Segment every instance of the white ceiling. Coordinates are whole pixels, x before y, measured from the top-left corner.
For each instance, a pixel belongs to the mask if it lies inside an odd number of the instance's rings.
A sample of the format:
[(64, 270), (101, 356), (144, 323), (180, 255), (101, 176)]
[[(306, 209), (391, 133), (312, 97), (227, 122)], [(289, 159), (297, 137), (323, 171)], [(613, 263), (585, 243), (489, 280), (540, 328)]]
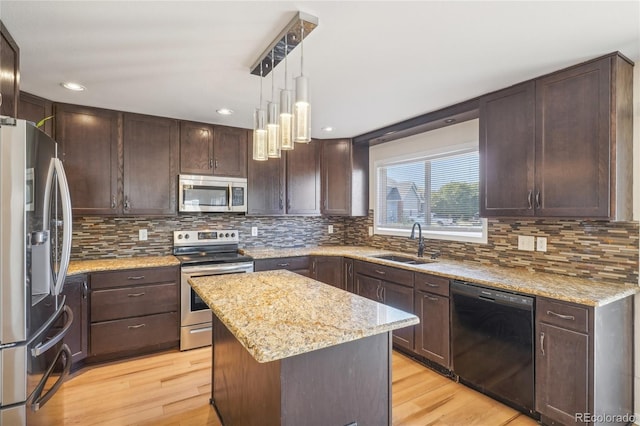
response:
[[(636, 62), (640, 61), (640, 2), (534, 1), (525, 2), (393, 1), (285, 1), (281, 2), (209, 1), (0, 1), (0, 17), (21, 49), (21, 90), (57, 101), (248, 128), (252, 126), (252, 110), (257, 106), (260, 78), (249, 74), (249, 68), (298, 10), (319, 17), (319, 26), (305, 39), (305, 74), (309, 77), (312, 108), (312, 135), (317, 138), (352, 137), (480, 95), (488, 92), (617, 50)], [(62, 89), (59, 82), (73, 80), (88, 88), (79, 94)], [(289, 74), (299, 75), (299, 47), (290, 55)], [(284, 66), (276, 67), (276, 89), (284, 85)], [(214, 110), (225, 106), (236, 111), (231, 117), (220, 117)], [(270, 98), (271, 77), (264, 79), (264, 98)], [(325, 125), (336, 128), (332, 134), (320, 131)]]

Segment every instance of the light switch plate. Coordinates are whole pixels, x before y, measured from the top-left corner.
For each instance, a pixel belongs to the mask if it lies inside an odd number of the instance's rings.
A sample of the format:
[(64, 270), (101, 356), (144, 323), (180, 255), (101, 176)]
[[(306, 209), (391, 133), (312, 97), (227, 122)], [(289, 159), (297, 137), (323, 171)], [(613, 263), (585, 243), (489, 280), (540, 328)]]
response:
[(258, 227), (254, 226), (252, 226), (251, 229), (251, 236), (258, 236)]
[(518, 248), (519, 250), (530, 251), (534, 251), (535, 249), (535, 237), (531, 236), (518, 236)]
[(545, 237), (537, 237), (536, 242), (536, 250), (540, 252), (546, 252), (547, 250), (547, 238)]
[(331, 234), (335, 231), (334, 230), (333, 225), (328, 225), (328, 233)]
[(147, 229), (139, 229), (139, 241), (146, 241), (148, 237)]

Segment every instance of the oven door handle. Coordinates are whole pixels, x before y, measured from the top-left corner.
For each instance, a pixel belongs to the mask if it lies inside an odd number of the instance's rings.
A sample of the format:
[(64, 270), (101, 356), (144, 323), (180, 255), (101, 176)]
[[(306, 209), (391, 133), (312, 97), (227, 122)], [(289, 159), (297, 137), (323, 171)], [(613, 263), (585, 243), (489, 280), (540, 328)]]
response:
[(65, 323), (61, 331), (45, 343), (38, 343), (31, 351), (32, 357), (37, 357), (47, 351), (56, 344), (62, 340), (67, 333), (73, 322), (73, 314), (71, 310), (66, 304), (63, 309), (67, 316)]
[(250, 265), (217, 265), (213, 268), (211, 265), (207, 266), (197, 267), (183, 267), (181, 272), (186, 275), (190, 276), (194, 274), (207, 273), (210, 275), (214, 275), (222, 273), (239, 272), (252, 272), (253, 266), (252, 264)]
[[(39, 411), (50, 399), (58, 390), (70, 373), (72, 355), (69, 347), (64, 343), (53, 361), (51, 363), (35, 389), (30, 400), (31, 408), (34, 412)], [(47, 382), (59, 360), (64, 355), (64, 366), (63, 371), (52, 387), (43, 395), (41, 395)]]

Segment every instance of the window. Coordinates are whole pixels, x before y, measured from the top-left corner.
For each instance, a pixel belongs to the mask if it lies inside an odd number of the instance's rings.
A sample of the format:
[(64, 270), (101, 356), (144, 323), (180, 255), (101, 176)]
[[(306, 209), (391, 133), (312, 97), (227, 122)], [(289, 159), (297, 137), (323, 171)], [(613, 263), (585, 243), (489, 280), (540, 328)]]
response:
[(415, 148), (420, 148), (423, 152), (414, 152), (393, 158), (379, 155), (380, 159), (375, 161), (374, 206), (374, 227), (377, 234), (408, 236), (414, 223), (420, 223), (424, 236), (431, 238), (464, 241), (486, 242), (486, 221), (479, 217), (479, 156), (476, 136), (476, 143), (465, 143), (454, 148), (445, 146), (424, 152), (424, 144), (413, 144)]

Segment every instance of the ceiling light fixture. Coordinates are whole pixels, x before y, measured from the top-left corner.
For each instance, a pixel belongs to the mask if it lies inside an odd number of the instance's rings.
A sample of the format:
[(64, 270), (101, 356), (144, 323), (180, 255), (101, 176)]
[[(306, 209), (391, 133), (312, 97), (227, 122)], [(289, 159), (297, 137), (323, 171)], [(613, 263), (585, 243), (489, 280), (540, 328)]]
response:
[(65, 82), (61, 83), (61, 86), (69, 90), (76, 91), (82, 91), (86, 90), (86, 88), (80, 84), (72, 82)]
[[(268, 104), (267, 108), (268, 112), (267, 137), (268, 153), (269, 158), (281, 158), (280, 143), (280, 137), (279, 132), (280, 128), (279, 123), (279, 118), (280, 112), (279, 105), (275, 100), (274, 77), (275, 73), (273, 71), (271, 81), (271, 100)], [(271, 69), (273, 70), (274, 64), (274, 56), (272, 52), (271, 58), (272, 60), (272, 65)]]
[(221, 109), (217, 109), (216, 112), (221, 115), (231, 115), (235, 112), (233, 110), (226, 108), (219, 108)]
[(323, 127), (321, 130), (325, 132), (333, 132), (334, 128), (330, 126), (325, 126), (327, 127)]
[(259, 161), (265, 161), (268, 159), (267, 152), (267, 140), (266, 119), (266, 115), (264, 109), (262, 109), (262, 64), (260, 64), (260, 86), (259, 105), (254, 112), (253, 146), (253, 159)]
[[(319, 20), (315, 17), (298, 11), (294, 17), (263, 53), (251, 68), (250, 73), (264, 78), (283, 60), (285, 60), (285, 87), (280, 94), (282, 110), (277, 110), (278, 105), (273, 94), (273, 74), (272, 78), (272, 99), (269, 105), (270, 112), (268, 121), (272, 126), (277, 125), (279, 129), (277, 141), (278, 146), (277, 153), (273, 143), (268, 156), (274, 158), (280, 157), (280, 150), (286, 150), (293, 149), (293, 141), (307, 143), (311, 141), (310, 130), (310, 106), (308, 96), (308, 81), (303, 71), (304, 58), (301, 50), (301, 75), (296, 80), (295, 105), (292, 109), (292, 93), (288, 90), (287, 77), (288, 79), (286, 57), (298, 44), (302, 45), (303, 39), (317, 27)], [(254, 130), (258, 130), (257, 123), (254, 116)], [(255, 143), (254, 146), (254, 160), (255, 158)], [(278, 118), (273, 121), (274, 115)]]

